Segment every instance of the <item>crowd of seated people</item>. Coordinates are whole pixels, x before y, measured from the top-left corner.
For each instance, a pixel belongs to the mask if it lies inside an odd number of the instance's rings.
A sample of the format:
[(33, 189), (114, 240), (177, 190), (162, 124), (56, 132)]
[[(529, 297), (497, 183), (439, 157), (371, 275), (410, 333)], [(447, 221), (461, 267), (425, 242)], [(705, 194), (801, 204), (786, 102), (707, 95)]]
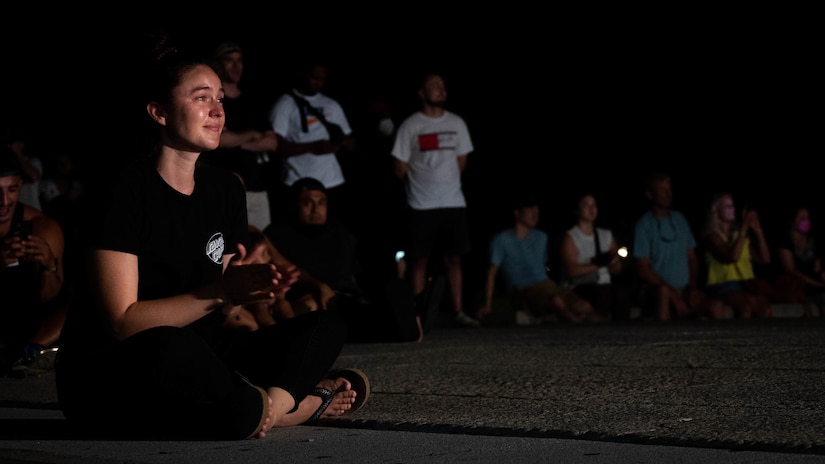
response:
[[(522, 321), (600, 322), (631, 319), (632, 308), (639, 308), (642, 319), (661, 321), (688, 318), (724, 318), (729, 308), (736, 317), (771, 317), (773, 303), (805, 304), (806, 314), (825, 314), (825, 275), (812, 228), (812, 211), (806, 206), (787, 205), (788, 217), (771, 223), (782, 233), (767, 238), (761, 225), (774, 219), (748, 210), (735, 214), (734, 192), (719, 196), (709, 207), (708, 223), (701, 230), (679, 211), (672, 209), (673, 180), (668, 173), (653, 172), (642, 187), (650, 207), (635, 220), (629, 256), (619, 256), (617, 239), (608, 226), (597, 226), (598, 208), (594, 194), (577, 197), (575, 222), (558, 241), (549, 240), (547, 252), (536, 271), (543, 282), (553, 282), (547, 311), (532, 310)], [(71, 301), (76, 273), (80, 200), (87, 177), (72, 151), (21, 154), (19, 137), (7, 136), (1, 181), (0, 238), (4, 262), (0, 274), (3, 288), (10, 288), (15, 297), (4, 296), (4, 301), (35, 301), (35, 308), (21, 320), (10, 317), (12, 305), (4, 304), (0, 314), (3, 318), (2, 363), (6, 376), (13, 365), (33, 365), (32, 360), (58, 346), (63, 313)], [(410, 293), (409, 283), (399, 284), (410, 277), (363, 259), (366, 249), (379, 246), (372, 228), (386, 224), (382, 217), (371, 217), (353, 203), (345, 208), (358, 217), (357, 227), (338, 234), (327, 250), (345, 250), (349, 253), (329, 253), (307, 257), (297, 242), (308, 237), (318, 242), (320, 229), (333, 230), (333, 225), (286, 227), (286, 218), (273, 215), (267, 227), (250, 227), (249, 244), (260, 252), (262, 262), (273, 262), (280, 268), (301, 270), (289, 296), (235, 315), (225, 325), (235, 330), (255, 330), (303, 312), (341, 307), (369, 321), (386, 319), (379, 333), (352, 331), (351, 341), (421, 341), (438, 316), (439, 302)], [(496, 265), (481, 281), (466, 280), (466, 287), (475, 286), (484, 295), (478, 309), (464, 312), (474, 320), (465, 327), (482, 326), (488, 321), (496, 294), (523, 295), (514, 301), (530, 302), (517, 274), (513, 276), (500, 250), (507, 248), (496, 233), (484, 238), (490, 248), (471, 250)], [(396, 212), (405, 210), (402, 186), (393, 172), (391, 149), (396, 125), (382, 117), (372, 132), (381, 134), (381, 142), (364, 140), (356, 146), (382, 151), (368, 155), (383, 159), (381, 176), (353, 175), (351, 179), (393, 189), (385, 194), (397, 203), (390, 206), (393, 222), (409, 218)], [(19, 201), (21, 193), (30, 194), (32, 160), (37, 160), (38, 207)], [(282, 213), (293, 212), (294, 192), (272, 187), (282, 195), (270, 209)], [(390, 310), (362, 316), (351, 301), (368, 301)], [(397, 286), (381, 287), (366, 299), (362, 280)], [(307, 192), (329, 194), (329, 187), (306, 187), (312, 180), (294, 181)], [(35, 225), (30, 235), (20, 235), (13, 228), (32, 219)], [(407, 229), (391, 223), (383, 234), (406, 234)], [(358, 140), (364, 127), (354, 119), (350, 136)], [(524, 208), (539, 207), (536, 198), (516, 208), (515, 213), (524, 215)], [(31, 269), (26, 285), (16, 285), (20, 270)], [(351, 199), (363, 199), (359, 185), (350, 185)], [(553, 256), (558, 257), (557, 275), (546, 270)], [(498, 269), (506, 270), (506, 286), (496, 281)], [(392, 243), (407, 243), (403, 237), (380, 237)], [(350, 159), (342, 164), (345, 169), (361, 167)], [(632, 285), (618, 277), (633, 272)], [(23, 294), (24, 289), (36, 287), (41, 294)], [(548, 221), (561, 226), (565, 219), (550, 217)], [(342, 248), (337, 244), (358, 242), (358, 247)], [(368, 324), (360, 320), (351, 324), (363, 330)], [(15, 340), (9, 334), (28, 334)]]
[[(811, 211), (805, 207), (788, 207), (789, 215), (783, 236), (779, 236), (775, 247), (769, 247), (754, 211), (736, 216), (732, 193), (717, 196), (709, 207), (708, 220), (699, 239), (692, 239), (691, 227), (685, 216), (667, 208), (672, 197), (672, 179), (666, 173), (652, 175), (644, 188), (652, 208), (637, 220), (630, 257), (618, 257), (616, 240), (607, 229), (593, 226), (598, 211), (593, 194), (580, 196), (576, 208), (576, 222), (557, 243), (550, 240), (550, 255), (559, 256), (559, 275), (544, 274), (558, 296), (548, 312), (532, 311), (526, 316), (520, 313), (518, 323), (533, 323), (537, 321), (596, 322), (630, 319), (631, 306), (638, 308), (637, 318), (660, 321), (696, 317), (724, 319), (726, 308), (736, 317), (771, 317), (771, 303), (803, 303), (807, 314), (822, 314), (825, 307), (825, 276), (811, 230)], [(422, 341), (424, 334), (421, 305), (416, 309), (415, 295), (397, 291), (403, 304), (391, 301), (391, 292), (380, 294), (380, 303), (369, 306), (350, 304), (346, 301), (367, 301), (353, 275), (369, 275), (370, 270), (360, 269), (354, 247), (344, 247), (338, 243), (318, 249), (349, 250), (345, 257), (337, 253), (304, 256), (312, 246), (297, 246), (295, 241), (324, 240), (320, 230), (335, 229), (324, 221), (315, 227), (297, 222), (299, 205), (293, 202), (295, 218), (273, 223), (264, 231), (250, 226), (250, 249), (260, 249), (263, 261), (273, 262), (280, 268), (299, 267), (299, 277), (289, 298), (247, 308), (249, 312), (236, 314), (226, 326), (242, 330), (254, 330), (306, 311), (327, 310), (336, 306), (348, 312), (354, 328), (350, 341)], [(70, 298), (72, 285), (61, 285), (72, 281), (71, 268), (63, 265), (74, 246), (73, 225), (78, 193), (83, 185), (79, 174), (71, 172), (71, 158), (62, 155), (46, 165), (55, 167), (44, 178), (43, 205), (56, 219), (39, 212), (65, 240), (65, 245), (52, 247), (53, 261), (60, 272), (50, 273), (52, 266), (40, 265), (39, 279), (60, 278), (61, 286), (48, 301), (54, 317), (44, 318), (38, 334), (31, 330), (28, 340), (3, 340), (4, 373), (9, 376), (12, 365), (29, 361), (59, 344), (58, 337), (62, 313)], [(492, 281), (478, 285), (485, 288), (482, 306), (471, 314), (483, 325), (492, 310), (493, 296), (504, 293), (511, 297), (515, 287), (505, 291), (493, 273)], [(4, 194), (8, 228), (0, 228), (6, 262), (4, 273), (8, 275), (12, 237), (13, 195)], [(771, 263), (770, 285), (748, 264), (757, 258), (760, 263)], [(304, 194), (323, 194), (325, 189), (309, 178), (298, 183)], [(633, 285), (614, 285), (609, 277), (632, 271), (638, 278)], [(675, 267), (673, 246), (683, 246), (681, 267)], [(5, 319), (4, 328), (16, 328), (25, 322)], [(341, 242), (354, 244), (357, 238), (347, 231)], [(384, 274), (387, 282), (403, 281), (403, 276)], [(506, 269), (509, 263), (501, 262), (496, 267)], [(339, 276), (327, 271), (341, 269)], [(426, 317), (438, 317), (430, 311)]]

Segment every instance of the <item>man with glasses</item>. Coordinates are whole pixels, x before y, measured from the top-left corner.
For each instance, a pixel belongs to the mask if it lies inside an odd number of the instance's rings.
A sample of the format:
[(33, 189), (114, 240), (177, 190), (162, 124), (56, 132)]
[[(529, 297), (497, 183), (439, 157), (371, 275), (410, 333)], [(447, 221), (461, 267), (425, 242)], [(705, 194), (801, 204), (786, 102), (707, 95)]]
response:
[(725, 306), (721, 300), (711, 298), (698, 288), (699, 261), (695, 251), (697, 243), (687, 219), (681, 212), (672, 210), (672, 179), (667, 173), (658, 172), (650, 175), (645, 182), (645, 194), (650, 203), (650, 210), (644, 213), (635, 223), (633, 251), (642, 285), (642, 302), (644, 311), (660, 321), (700, 316), (719, 319), (725, 316)]

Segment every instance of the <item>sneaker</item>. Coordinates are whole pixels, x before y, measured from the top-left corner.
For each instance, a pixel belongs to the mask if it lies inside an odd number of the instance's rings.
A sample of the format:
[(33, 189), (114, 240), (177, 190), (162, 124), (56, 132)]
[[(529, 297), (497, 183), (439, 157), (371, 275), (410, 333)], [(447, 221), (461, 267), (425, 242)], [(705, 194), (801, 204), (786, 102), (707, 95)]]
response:
[(54, 370), (54, 365), (55, 359), (58, 349), (55, 345), (38, 351), (34, 356), (21, 358), (15, 362), (11, 368), (10, 376), (16, 378), (35, 377), (39, 377), (48, 373)]
[(461, 312), (457, 314), (455, 319), (455, 323), (460, 326), (467, 327), (478, 327), (482, 324), (479, 321), (469, 316), (465, 312)]
[(538, 325), (542, 323), (542, 321), (527, 310), (518, 310), (515, 314), (516, 324), (524, 326), (531, 325)]

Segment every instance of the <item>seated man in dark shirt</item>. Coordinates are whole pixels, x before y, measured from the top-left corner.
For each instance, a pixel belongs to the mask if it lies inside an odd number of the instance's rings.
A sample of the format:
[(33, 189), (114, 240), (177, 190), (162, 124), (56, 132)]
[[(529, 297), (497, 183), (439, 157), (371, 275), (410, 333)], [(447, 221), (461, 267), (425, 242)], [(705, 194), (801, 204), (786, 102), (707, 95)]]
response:
[[(336, 295), (327, 303), (327, 309), (339, 311), (349, 323), (349, 342), (386, 342), (421, 341), (423, 334), (412, 293), (407, 283), (396, 276), (390, 276), (381, 291), (367, 292), (357, 280), (360, 270), (356, 250), (356, 239), (340, 222), (327, 218), (327, 198), (325, 186), (315, 178), (302, 178), (295, 182), (290, 189), (291, 214), (288, 220), (272, 224), (265, 229), (265, 233), (275, 248), (302, 271), (308, 273), (334, 290)], [(287, 299), (295, 299), (297, 293), (308, 291), (295, 284), (287, 295)]]
[(1, 145), (0, 157), (0, 375), (24, 376), (30, 373), (35, 374), (53, 367), (54, 353), (65, 318), (66, 298), (63, 269), (64, 235), (57, 221), (47, 216), (40, 210), (20, 202), (19, 197), (23, 181), (21, 164), (9, 146)]

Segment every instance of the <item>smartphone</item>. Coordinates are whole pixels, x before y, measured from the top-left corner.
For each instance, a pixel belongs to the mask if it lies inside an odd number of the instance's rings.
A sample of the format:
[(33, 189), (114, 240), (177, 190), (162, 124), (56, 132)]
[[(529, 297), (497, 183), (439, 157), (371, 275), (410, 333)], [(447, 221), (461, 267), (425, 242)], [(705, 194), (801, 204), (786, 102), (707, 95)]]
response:
[(19, 237), (22, 239), (26, 239), (32, 232), (32, 221), (22, 221), (13, 224), (12, 229), (10, 235)]
[[(26, 239), (32, 232), (32, 221), (21, 221), (12, 224), (12, 227), (9, 233), (8, 237), (18, 237), (22, 240)], [(20, 260), (12, 262), (7, 262), (5, 266), (10, 267), (20, 265)]]

